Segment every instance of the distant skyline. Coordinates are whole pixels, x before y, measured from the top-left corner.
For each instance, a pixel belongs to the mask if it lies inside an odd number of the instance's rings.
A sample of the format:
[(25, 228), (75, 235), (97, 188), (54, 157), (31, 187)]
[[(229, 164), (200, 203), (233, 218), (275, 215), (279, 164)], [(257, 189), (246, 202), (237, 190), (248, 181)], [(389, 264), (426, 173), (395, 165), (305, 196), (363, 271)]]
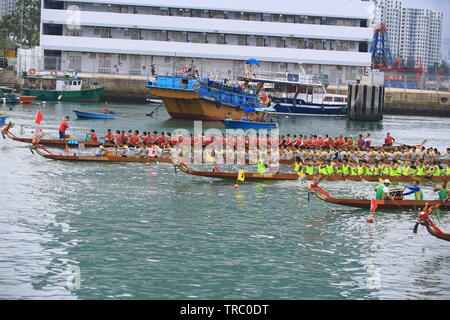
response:
[(443, 40), (450, 37), (450, 0), (401, 0), (403, 5), (408, 7), (430, 9), (440, 11), (444, 13), (443, 30)]

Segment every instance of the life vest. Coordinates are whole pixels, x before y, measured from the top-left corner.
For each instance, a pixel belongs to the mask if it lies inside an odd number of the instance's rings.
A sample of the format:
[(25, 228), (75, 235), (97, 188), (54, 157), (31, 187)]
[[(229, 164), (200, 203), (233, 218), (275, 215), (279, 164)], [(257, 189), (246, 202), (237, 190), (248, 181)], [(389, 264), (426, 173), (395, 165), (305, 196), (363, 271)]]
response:
[(437, 165), (436, 164), (435, 169), (433, 176), (440, 176), (441, 172), (441, 170), (439, 166)]
[(363, 174), (364, 176), (365, 171), (366, 171), (364, 166), (358, 166), (358, 175), (362, 176)]
[(264, 174), (266, 170), (264, 162), (264, 160), (260, 159), (259, 161), (258, 159), (257, 166), (257, 173), (260, 174)]
[(303, 165), (299, 162), (295, 162), (294, 165), (294, 171), (297, 172), (301, 172), (302, 166)]
[(355, 176), (358, 175), (357, 168), (358, 167), (352, 166), (350, 168), (351, 172), (350, 174), (351, 176)]
[(374, 175), (379, 176), (381, 172), (381, 166), (375, 166), (373, 170)]
[(344, 175), (346, 175), (350, 174), (350, 166), (348, 165), (343, 165), (342, 167), (342, 171)]
[(313, 175), (314, 173), (314, 167), (310, 165), (307, 165), (306, 168), (306, 173), (309, 175)]
[(370, 176), (374, 175), (373, 168), (369, 166), (366, 166), (365, 175), (369, 175)]
[(423, 176), (425, 175), (424, 170), (425, 168), (423, 166), (419, 166), (417, 169), (417, 176)]
[(328, 172), (326, 167), (324, 167), (320, 166), (318, 172), (319, 170), (319, 174), (328, 175)]
[(333, 175), (334, 173), (334, 166), (331, 164), (330, 164), (326, 166), (326, 168), (328, 175)]
[(405, 166), (402, 167), (402, 175), (404, 176), (408, 176), (410, 172), (410, 167), (409, 167), (405, 165)]

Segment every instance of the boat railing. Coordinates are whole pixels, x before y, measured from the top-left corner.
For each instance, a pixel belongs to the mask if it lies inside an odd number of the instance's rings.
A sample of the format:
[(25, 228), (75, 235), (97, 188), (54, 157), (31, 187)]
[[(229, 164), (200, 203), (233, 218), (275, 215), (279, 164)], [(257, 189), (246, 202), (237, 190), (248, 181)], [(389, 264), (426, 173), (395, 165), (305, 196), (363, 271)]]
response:
[(262, 79), (270, 81), (292, 82), (310, 85), (321, 85), (325, 82), (326, 78), (320, 75), (301, 73), (279, 72), (253, 72), (240, 75), (245, 78)]
[(182, 77), (178, 76), (181, 74), (176, 74), (173, 76), (158, 76), (156, 80), (146, 80), (146, 87), (159, 88), (170, 89), (190, 91), (195, 91), (195, 87), (194, 84), (199, 83), (199, 80), (194, 78)]
[(227, 90), (224, 88), (217, 88), (205, 85), (202, 85), (199, 91), (199, 95), (204, 99), (215, 103), (219, 108), (221, 104), (224, 104), (242, 109), (259, 107), (259, 104), (255, 95), (247, 94), (241, 90), (242, 91), (237, 90), (233, 91)]

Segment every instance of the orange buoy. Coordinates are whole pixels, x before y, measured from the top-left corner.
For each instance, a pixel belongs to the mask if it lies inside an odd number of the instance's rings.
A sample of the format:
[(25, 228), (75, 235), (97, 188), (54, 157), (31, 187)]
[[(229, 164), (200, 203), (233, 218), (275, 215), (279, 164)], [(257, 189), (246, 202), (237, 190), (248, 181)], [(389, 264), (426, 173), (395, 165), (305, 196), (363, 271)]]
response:
[(369, 223), (373, 223), (374, 221), (375, 220), (371, 217), (369, 217), (365, 220)]
[(233, 187), (233, 188), (238, 189), (240, 188), (238, 184), (235, 184)]

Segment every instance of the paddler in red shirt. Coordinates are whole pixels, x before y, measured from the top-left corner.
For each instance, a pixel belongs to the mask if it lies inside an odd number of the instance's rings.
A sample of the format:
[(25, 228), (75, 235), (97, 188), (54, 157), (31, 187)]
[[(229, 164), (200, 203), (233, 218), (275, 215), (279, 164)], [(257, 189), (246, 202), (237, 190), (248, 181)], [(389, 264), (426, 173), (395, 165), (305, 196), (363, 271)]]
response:
[(361, 135), (358, 136), (358, 140), (357, 143), (359, 148), (364, 148), (364, 143), (363, 136)]
[(67, 117), (63, 118), (59, 128), (59, 138), (62, 140), (66, 139), (66, 135), (65, 133), (66, 131), (69, 127), (69, 116), (65, 116)]
[(286, 141), (284, 145), (287, 146), (291, 146), (293, 143), (294, 142), (290, 135), (291, 134), (287, 134)]
[(348, 146), (354, 146), (354, 141), (353, 136), (350, 136), (348, 140)]
[(111, 129), (108, 129), (106, 135), (99, 138), (106, 140), (105, 141), (105, 142), (112, 143), (114, 143), (114, 137)]
[(316, 141), (316, 145), (320, 147), (324, 145), (324, 142), (321, 136), (319, 136)]
[(90, 129), (92, 130), (86, 132), (86, 136), (85, 141), (88, 142), (98, 142), (98, 139), (97, 134), (96, 134), (94, 129)]
[(392, 146), (394, 141), (396, 140), (391, 136), (390, 137), (390, 133), (388, 132), (385, 139), (384, 138), (385, 143), (384, 146)]

